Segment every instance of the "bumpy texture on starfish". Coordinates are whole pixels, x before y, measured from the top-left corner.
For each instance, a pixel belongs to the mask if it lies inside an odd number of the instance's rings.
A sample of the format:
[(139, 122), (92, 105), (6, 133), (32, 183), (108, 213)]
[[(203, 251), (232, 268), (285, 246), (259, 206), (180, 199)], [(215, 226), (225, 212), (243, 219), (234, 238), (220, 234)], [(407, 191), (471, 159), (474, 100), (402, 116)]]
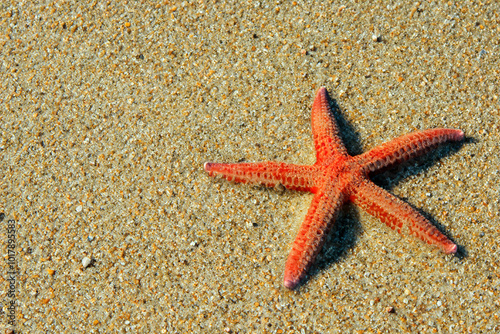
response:
[(322, 86), (318, 91), (312, 107), (312, 126), (317, 162), (313, 165), (295, 165), (278, 162), (238, 163), (231, 164), (206, 162), (204, 168), (211, 176), (220, 175), (230, 181), (257, 184), (273, 187), (280, 184), (289, 189), (311, 192), (315, 194), (304, 221), (299, 230), (286, 263), (284, 275), (284, 286), (290, 289), (295, 288), (304, 276), (320, 250), (343, 204), (349, 200), (400, 233), (406, 233), (417, 237), (428, 243), (438, 246), (447, 254), (456, 253), (458, 247), (411, 206), (387, 192), (370, 181), (369, 175), (392, 167), (397, 164), (423, 154), (446, 141), (461, 141), (464, 137), (462, 130), (448, 129), (434, 129), (408, 134), (381, 145), (363, 154), (356, 156), (349, 156), (340, 138), (338, 129), (330, 108), (326, 89)]

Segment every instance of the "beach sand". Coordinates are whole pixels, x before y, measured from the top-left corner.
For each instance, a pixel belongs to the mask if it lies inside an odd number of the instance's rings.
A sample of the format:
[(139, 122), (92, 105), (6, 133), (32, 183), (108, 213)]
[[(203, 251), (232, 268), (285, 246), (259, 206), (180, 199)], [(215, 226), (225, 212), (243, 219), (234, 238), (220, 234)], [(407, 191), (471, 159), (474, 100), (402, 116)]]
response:
[[(157, 5), (154, 1), (105, 3), (71, 1), (5, 4), (0, 7), (0, 213), (0, 247), (5, 260), (0, 263), (0, 330), (27, 333), (489, 333), (500, 331), (499, 112), (499, 4), (432, 2), (266, 2), (180, 2)], [(316, 91), (321, 85), (328, 88), (348, 151), (355, 155), (411, 131), (442, 127), (463, 129), (467, 138), (462, 144), (446, 144), (430, 154), (374, 178), (375, 182), (418, 209), (460, 246), (458, 256), (450, 256), (414, 238), (395, 233), (375, 218), (350, 205), (345, 207), (308, 277), (298, 289), (290, 292), (282, 286), (284, 262), (313, 195), (234, 183), (209, 177), (202, 167), (205, 161), (227, 162), (272, 160), (301, 164), (314, 164), (315, 154), (311, 136), (310, 109)]]

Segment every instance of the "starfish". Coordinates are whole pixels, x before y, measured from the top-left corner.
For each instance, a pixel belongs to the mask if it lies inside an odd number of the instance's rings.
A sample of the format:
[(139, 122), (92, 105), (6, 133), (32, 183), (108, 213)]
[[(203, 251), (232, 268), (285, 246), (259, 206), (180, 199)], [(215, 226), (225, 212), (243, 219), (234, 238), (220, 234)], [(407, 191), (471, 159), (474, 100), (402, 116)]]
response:
[(387, 142), (364, 153), (356, 156), (349, 156), (339, 135), (339, 131), (330, 108), (327, 88), (321, 87), (318, 91), (312, 106), (312, 130), (316, 154), (316, 163), (312, 165), (297, 165), (278, 162), (240, 163), (221, 163), (205, 162), (204, 169), (212, 176), (220, 175), (230, 181), (254, 184), (260, 184), (270, 187), (281, 185), (288, 189), (313, 192), (314, 196), (304, 220), (298, 232), (285, 265), (283, 285), (289, 289), (295, 288), (303, 278), (319, 252), (342, 206), (347, 202), (352, 202), (390, 227), (400, 233), (410, 234), (438, 247), (448, 254), (456, 253), (457, 245), (450, 240), (416, 210), (406, 203), (375, 184), (369, 179), (369, 175), (386, 170), (402, 162), (421, 155), (447, 141), (462, 141), (465, 133), (456, 129), (432, 129), (408, 134)]

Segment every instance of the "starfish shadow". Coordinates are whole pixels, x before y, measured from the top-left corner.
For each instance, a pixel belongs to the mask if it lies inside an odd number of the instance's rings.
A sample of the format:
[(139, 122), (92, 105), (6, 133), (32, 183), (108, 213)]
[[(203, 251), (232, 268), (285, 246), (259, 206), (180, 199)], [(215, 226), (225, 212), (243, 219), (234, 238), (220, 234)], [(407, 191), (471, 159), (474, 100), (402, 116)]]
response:
[[(322, 249), (318, 255), (317, 261), (312, 265), (305, 279), (302, 280), (298, 287), (305, 285), (310, 278), (328, 269), (334, 263), (340, 262), (356, 244), (356, 240), (363, 230), (359, 212), (360, 209), (354, 210), (355, 205), (349, 204), (344, 207), (340, 213)], [(370, 177), (373, 182), (389, 192), (398, 184), (403, 180), (412, 175), (416, 175), (420, 174), (442, 158), (455, 153), (465, 144), (476, 141), (472, 138), (466, 138), (463, 142), (451, 143), (439, 147), (423, 156), (407, 161), (384, 172)], [(338, 105), (334, 99), (330, 99), (330, 106), (336, 121), (339, 125), (340, 135), (349, 154), (356, 155), (363, 153), (358, 134), (348, 121), (344, 118)], [(415, 209), (427, 219), (442, 233), (455, 243), (454, 239), (450, 237), (443, 226), (427, 212), (415, 207), (405, 198), (399, 198), (406, 202)], [(467, 252), (464, 246), (458, 245), (458, 250), (455, 256), (460, 259), (467, 257)], [(423, 247), (427, 246), (422, 242)], [(406, 235), (402, 237), (411, 237)]]

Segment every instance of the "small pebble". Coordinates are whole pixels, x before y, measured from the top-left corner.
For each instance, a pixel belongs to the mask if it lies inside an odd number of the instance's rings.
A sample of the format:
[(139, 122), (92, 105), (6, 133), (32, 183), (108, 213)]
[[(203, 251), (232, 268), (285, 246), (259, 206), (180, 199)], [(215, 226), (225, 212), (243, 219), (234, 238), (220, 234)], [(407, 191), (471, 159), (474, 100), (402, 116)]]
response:
[(86, 257), (85, 256), (82, 260), (82, 264), (84, 268), (87, 268), (91, 263), (92, 262), (90, 258)]

